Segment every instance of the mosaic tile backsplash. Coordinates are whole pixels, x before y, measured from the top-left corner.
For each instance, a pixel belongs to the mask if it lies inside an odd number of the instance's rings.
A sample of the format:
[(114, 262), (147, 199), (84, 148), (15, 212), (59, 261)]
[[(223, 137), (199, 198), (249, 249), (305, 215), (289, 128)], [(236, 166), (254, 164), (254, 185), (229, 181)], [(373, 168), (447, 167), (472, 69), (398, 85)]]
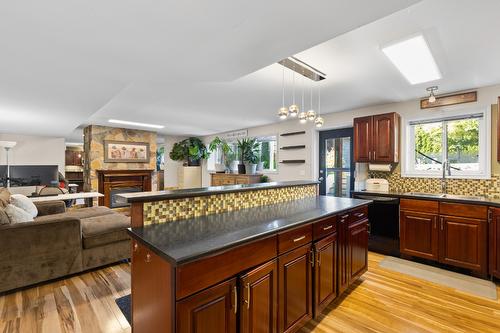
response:
[(317, 195), (317, 185), (309, 185), (305, 186), (297, 186), (281, 188), (250, 191), (228, 193), (197, 197), (168, 200), (144, 203), (144, 225), (167, 222), (232, 211), (290, 201)]
[[(399, 167), (391, 173), (377, 172), (369, 172), (370, 177), (375, 178), (383, 178), (389, 180), (389, 187), (390, 191), (401, 192), (413, 192), (436, 193), (441, 193), (441, 178), (419, 178), (401, 177)], [(448, 194), (475, 196), (483, 196), (492, 199), (500, 199), (500, 175), (495, 174), (489, 179), (447, 179), (447, 190)]]

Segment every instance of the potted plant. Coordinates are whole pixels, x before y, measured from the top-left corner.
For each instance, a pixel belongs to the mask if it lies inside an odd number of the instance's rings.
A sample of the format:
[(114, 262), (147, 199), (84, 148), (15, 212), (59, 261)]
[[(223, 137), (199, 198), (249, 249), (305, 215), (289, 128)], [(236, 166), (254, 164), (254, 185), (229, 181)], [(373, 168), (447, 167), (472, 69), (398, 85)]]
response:
[(255, 174), (256, 172), (257, 164), (258, 160), (259, 144), (255, 138), (246, 138), (238, 141), (238, 147), (240, 151), (241, 158), (242, 160), (238, 166), (238, 173)]
[(221, 173), (227, 171), (225, 170), (230, 170), (230, 166), (234, 157), (233, 151), (229, 145), (226, 140), (216, 137), (209, 143), (209, 150), (211, 153), (220, 148), (222, 155), (221, 163), (215, 163), (215, 167), (216, 171)]
[(189, 138), (181, 141), (174, 144), (173, 148), (169, 155), (172, 160), (181, 161), (187, 161), (187, 166), (199, 166), (202, 159), (206, 159), (209, 157), (209, 153), (206, 147), (200, 139), (193, 137)]

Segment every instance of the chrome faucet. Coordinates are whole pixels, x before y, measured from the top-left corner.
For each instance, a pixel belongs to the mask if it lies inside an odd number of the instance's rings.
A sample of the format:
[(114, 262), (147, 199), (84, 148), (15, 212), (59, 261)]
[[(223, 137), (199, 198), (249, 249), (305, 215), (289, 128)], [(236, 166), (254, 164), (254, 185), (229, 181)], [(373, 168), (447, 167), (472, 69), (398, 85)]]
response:
[(446, 174), (448, 174), (448, 176), (451, 176), (451, 167), (450, 163), (446, 160), (442, 162), (442, 171), (441, 188), (441, 192), (443, 193), (447, 193), (447, 179)]

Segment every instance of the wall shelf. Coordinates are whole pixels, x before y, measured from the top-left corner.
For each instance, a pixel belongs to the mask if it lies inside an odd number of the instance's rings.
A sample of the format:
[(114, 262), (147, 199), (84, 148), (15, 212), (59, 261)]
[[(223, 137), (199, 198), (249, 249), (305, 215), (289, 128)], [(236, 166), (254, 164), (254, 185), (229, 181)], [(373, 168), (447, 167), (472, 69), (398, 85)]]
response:
[(304, 145), (293, 145), (291, 146), (284, 146), (279, 149), (284, 150), (293, 150), (300, 149), (304, 149), (307, 147)]
[(283, 160), (279, 163), (286, 164), (302, 164), (306, 162), (305, 160)]
[(296, 132), (293, 132), (283, 133), (279, 135), (283, 137), (286, 136), (301, 135), (306, 133), (306, 131), (300, 131)]

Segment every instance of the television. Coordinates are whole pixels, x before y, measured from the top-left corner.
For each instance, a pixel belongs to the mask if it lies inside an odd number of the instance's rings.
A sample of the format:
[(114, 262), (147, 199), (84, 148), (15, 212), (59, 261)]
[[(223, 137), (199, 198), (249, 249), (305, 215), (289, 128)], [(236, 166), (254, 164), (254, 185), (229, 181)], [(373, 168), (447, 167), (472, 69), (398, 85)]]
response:
[[(58, 166), (56, 165), (10, 165), (10, 187), (51, 185), (58, 184), (59, 177)], [(0, 186), (6, 187), (7, 183), (7, 165), (0, 165)]]

